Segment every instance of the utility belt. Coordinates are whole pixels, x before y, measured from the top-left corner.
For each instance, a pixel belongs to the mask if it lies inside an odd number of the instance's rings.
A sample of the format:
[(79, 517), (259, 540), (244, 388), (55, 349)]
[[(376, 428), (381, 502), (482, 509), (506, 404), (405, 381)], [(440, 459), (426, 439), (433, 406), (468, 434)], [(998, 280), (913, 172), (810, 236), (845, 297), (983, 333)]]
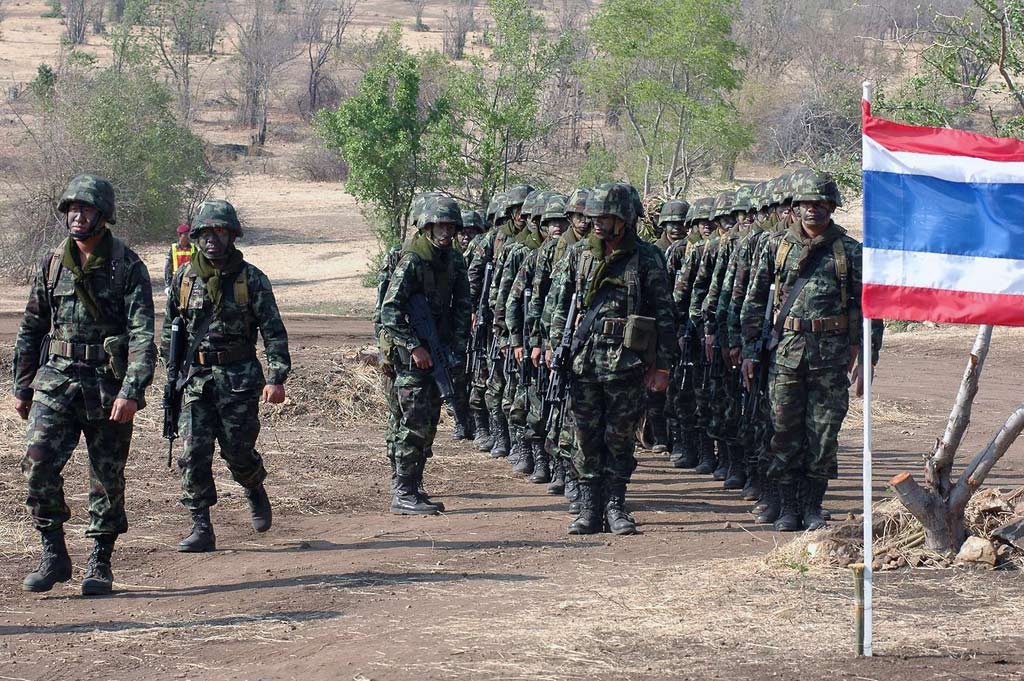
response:
[(646, 364), (654, 363), (657, 347), (656, 319), (634, 315), (630, 315), (625, 318), (606, 318), (596, 321), (594, 333), (599, 337), (618, 341), (623, 347), (632, 351), (641, 356)]
[(596, 326), (596, 333), (598, 336), (615, 339), (623, 339), (625, 336), (625, 332), (627, 320), (624, 318), (607, 318), (598, 322)]
[(845, 332), (849, 329), (849, 318), (845, 315), (815, 319), (804, 319), (788, 316), (783, 320), (782, 329), (798, 332), (807, 332), (826, 335), (836, 335), (840, 333)]
[(51, 339), (49, 345), (49, 354), (63, 357), (77, 361), (102, 363), (107, 362), (110, 356), (104, 348), (103, 344), (75, 343), (71, 342)]
[(253, 360), (257, 357), (255, 348), (249, 347), (240, 347), (218, 351), (201, 351), (196, 352), (195, 364), (205, 367), (224, 365), (247, 360)]

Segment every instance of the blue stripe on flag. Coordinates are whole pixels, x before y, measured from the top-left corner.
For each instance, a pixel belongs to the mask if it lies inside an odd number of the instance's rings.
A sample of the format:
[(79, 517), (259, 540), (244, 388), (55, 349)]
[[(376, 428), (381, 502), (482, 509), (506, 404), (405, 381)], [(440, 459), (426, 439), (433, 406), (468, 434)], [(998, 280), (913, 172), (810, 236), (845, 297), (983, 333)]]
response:
[(1024, 259), (1024, 184), (984, 184), (951, 182), (927, 176), (864, 171), (864, 246), (870, 248), (998, 258)]

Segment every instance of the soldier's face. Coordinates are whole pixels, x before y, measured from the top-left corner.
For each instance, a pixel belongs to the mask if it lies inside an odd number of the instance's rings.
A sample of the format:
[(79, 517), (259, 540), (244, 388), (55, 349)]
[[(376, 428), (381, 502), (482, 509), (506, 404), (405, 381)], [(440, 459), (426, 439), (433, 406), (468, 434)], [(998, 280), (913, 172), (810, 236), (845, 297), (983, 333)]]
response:
[(831, 221), (832, 215), (835, 209), (835, 204), (829, 201), (820, 200), (818, 201), (804, 201), (797, 204), (798, 213), (802, 222), (803, 226), (815, 231), (826, 228)]
[(73, 238), (90, 236), (100, 216), (99, 210), (89, 204), (78, 202), (74, 202), (69, 205), (67, 215), (67, 220), (68, 228)]
[(476, 229), (464, 229), (458, 233), (457, 238), (461, 249), (465, 249), (476, 235), (479, 233)]
[(748, 212), (741, 213), (740, 222), (743, 227), (750, 227), (755, 224), (756, 220), (756, 213), (752, 211)]
[(718, 218), (719, 224), (719, 228), (724, 231), (728, 230), (735, 226), (737, 221), (735, 214), (728, 214), (722, 216)]
[(451, 247), (456, 230), (455, 224), (448, 222), (439, 222), (433, 224), (430, 231), (431, 241), (438, 247), (444, 249)]
[(682, 222), (675, 221), (667, 223), (667, 232), (669, 237), (672, 241), (676, 241), (684, 237), (686, 233), (686, 225)]
[(515, 225), (520, 228), (524, 225), (525, 219), (522, 213), (522, 207), (520, 206), (513, 209), (512, 219)]
[(546, 229), (548, 234), (548, 238), (558, 238), (564, 233), (568, 226), (568, 220), (564, 219), (551, 219), (546, 224)]
[(713, 226), (711, 222), (707, 220), (698, 220), (697, 227), (701, 235), (706, 238), (710, 236), (713, 230)]
[(577, 235), (582, 236), (588, 234), (591, 228), (589, 220), (582, 213), (570, 213), (570, 222), (573, 229)]
[(593, 218), (593, 227), (595, 235), (603, 241), (613, 241), (622, 236), (625, 228), (625, 222), (619, 218), (611, 215), (604, 215)]
[(227, 228), (219, 226), (211, 226), (203, 229), (199, 232), (197, 240), (200, 249), (209, 260), (221, 260), (226, 256), (230, 249), (232, 241), (231, 233)]

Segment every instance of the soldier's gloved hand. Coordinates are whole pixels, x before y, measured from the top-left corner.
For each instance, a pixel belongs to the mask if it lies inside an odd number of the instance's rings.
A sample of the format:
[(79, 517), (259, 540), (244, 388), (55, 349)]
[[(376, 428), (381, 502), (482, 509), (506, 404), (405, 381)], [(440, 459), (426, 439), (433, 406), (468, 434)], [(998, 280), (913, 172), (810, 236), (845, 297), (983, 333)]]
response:
[(543, 353), (539, 347), (534, 347), (531, 352), (531, 362), (535, 368), (540, 368), (541, 358)]
[(669, 371), (652, 367), (646, 371), (644, 380), (646, 388), (650, 391), (655, 392), (665, 392), (669, 384)]
[(745, 387), (748, 392), (752, 391), (755, 378), (755, 368), (754, 361), (750, 359), (743, 359), (741, 367), (741, 372)]
[(430, 354), (424, 346), (419, 346), (412, 351), (412, 358), (415, 366), (422, 371), (426, 371), (432, 369), (433, 363)]
[(110, 421), (118, 423), (126, 423), (131, 422), (138, 409), (138, 403), (134, 400), (122, 398), (116, 398), (111, 409)]
[(19, 416), (23, 420), (27, 420), (28, 418), (32, 403), (32, 399), (25, 400), (23, 399), (15, 398), (15, 409)]
[(524, 352), (524, 348), (521, 346), (515, 346), (513, 349), (513, 354), (516, 362), (521, 364), (523, 360)]
[(285, 400), (286, 394), (284, 386), (280, 384), (266, 384), (263, 389), (262, 398), (264, 402), (272, 404), (282, 404)]

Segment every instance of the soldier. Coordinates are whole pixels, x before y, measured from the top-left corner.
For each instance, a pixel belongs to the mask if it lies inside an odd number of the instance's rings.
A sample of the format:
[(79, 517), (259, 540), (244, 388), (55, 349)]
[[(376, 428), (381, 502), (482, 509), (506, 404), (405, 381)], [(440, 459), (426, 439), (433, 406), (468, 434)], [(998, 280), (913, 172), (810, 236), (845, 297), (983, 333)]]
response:
[[(198, 245), (194, 259), (176, 275), (167, 301), (161, 344), (163, 357), (169, 356), (172, 320), (181, 316), (187, 332), (187, 350), (178, 389), (183, 391), (180, 427), (185, 448), (177, 463), (182, 476), (182, 504), (191, 512), (192, 532), (177, 545), (180, 552), (210, 552), (217, 548), (209, 509), (218, 502), (212, 467), (215, 440), (234, 480), (244, 488), (254, 530), (263, 533), (272, 526), (272, 507), (263, 483), (268, 474), (255, 447), (260, 430), (259, 401), (280, 405), (285, 399), (284, 385), (291, 367), (287, 336), (267, 275), (245, 260), (234, 243), (243, 233), (235, 208), (225, 200), (209, 200), (202, 203), (191, 225), (190, 237)], [(266, 377), (257, 355), (257, 330), (263, 338), (268, 368)]]
[(47, 592), (58, 582), (69, 581), (72, 567), (62, 528), (71, 515), (64, 496), (62, 470), (84, 432), (89, 460), (89, 526), (85, 535), (95, 540), (82, 583), (83, 596), (106, 594), (112, 591), (111, 556), (117, 536), (129, 529), (124, 504), (125, 484), (124, 469), (129, 453), (135, 412), (145, 406), (145, 390), (152, 381), (155, 361), (154, 316), (150, 276), (142, 260), (107, 228), (116, 223), (114, 187), (105, 179), (85, 174), (74, 177), (59, 200), (58, 211), (64, 215), (68, 238), (51, 254), (46, 254), (35, 273), (14, 350), (14, 405), (20, 417), (28, 420), (27, 449), (21, 468), (27, 479), (27, 507), (41, 536), (43, 550), (39, 566), (23, 580), (24, 591)]
[[(792, 195), (799, 219), (784, 232), (774, 234), (766, 240), (758, 266), (752, 273), (749, 290), (741, 312), (743, 339), (743, 373), (749, 384), (755, 380), (756, 348), (767, 306), (771, 304), (775, 322), (770, 345), (769, 388), (773, 434), (766, 477), (778, 484), (782, 512), (774, 524), (777, 531), (815, 530), (825, 526), (821, 505), (830, 479), (837, 478), (838, 433), (848, 410), (849, 371), (854, 368), (860, 349), (862, 321), (861, 304), (862, 246), (831, 219), (841, 199), (836, 182), (826, 173), (808, 173), (801, 176)], [(880, 348), (881, 324), (875, 325), (873, 347)], [(773, 283), (776, 291), (771, 301), (768, 294)]]
[[(487, 430), (486, 412), (484, 402), (483, 389), (479, 390), (479, 395), (473, 396), (473, 378), (465, 374), (465, 363), (453, 379), (456, 384), (456, 398), (459, 402), (459, 407), (445, 407), (449, 414), (453, 416), (453, 426), (452, 439), (457, 441), (464, 440), (475, 440), (477, 426)], [(462, 228), (457, 234), (458, 251), (462, 254), (467, 266), (472, 254), (472, 244), (484, 234), (483, 218), (476, 210), (462, 210)], [(472, 414), (473, 421), (459, 419), (456, 414)], [(467, 345), (467, 357), (471, 348)]]
[(399, 408), (395, 445), (396, 480), (390, 512), (401, 515), (429, 515), (438, 513), (443, 507), (431, 501), (428, 495), (420, 489), (425, 465), (433, 444), (441, 409), (440, 391), (431, 371), (434, 362), (443, 359), (432, 357), (425, 342), (410, 324), (411, 297), (423, 295), (428, 302), (440, 342), (461, 359), (469, 337), (470, 315), (470, 292), (463, 257), (452, 247), (457, 231), (462, 227), (462, 214), (458, 204), (448, 197), (436, 197), (427, 201), (416, 234), (406, 243), (381, 307), (382, 336), (380, 345), (396, 371), (394, 386)]
[(177, 238), (175, 243), (171, 245), (165, 260), (164, 273), (165, 295), (169, 295), (172, 280), (174, 275), (180, 267), (189, 262), (194, 254), (194, 247), (189, 238), (189, 224), (181, 224), (176, 228)]
[(636, 525), (624, 508), (626, 487), (636, 465), (634, 433), (644, 407), (644, 389), (662, 391), (667, 388), (675, 347), (670, 291), (663, 258), (656, 247), (640, 240), (635, 231), (639, 212), (632, 186), (616, 183), (595, 190), (586, 201), (586, 215), (594, 220), (594, 233), (570, 249), (559, 280), (551, 322), (552, 347), (561, 342), (572, 297), (577, 295), (581, 321), (573, 325), (571, 403), (578, 445), (573, 456), (580, 484), (579, 514), (569, 527), (569, 534), (589, 534), (601, 531), (603, 518), (611, 532), (618, 534), (636, 533)]

